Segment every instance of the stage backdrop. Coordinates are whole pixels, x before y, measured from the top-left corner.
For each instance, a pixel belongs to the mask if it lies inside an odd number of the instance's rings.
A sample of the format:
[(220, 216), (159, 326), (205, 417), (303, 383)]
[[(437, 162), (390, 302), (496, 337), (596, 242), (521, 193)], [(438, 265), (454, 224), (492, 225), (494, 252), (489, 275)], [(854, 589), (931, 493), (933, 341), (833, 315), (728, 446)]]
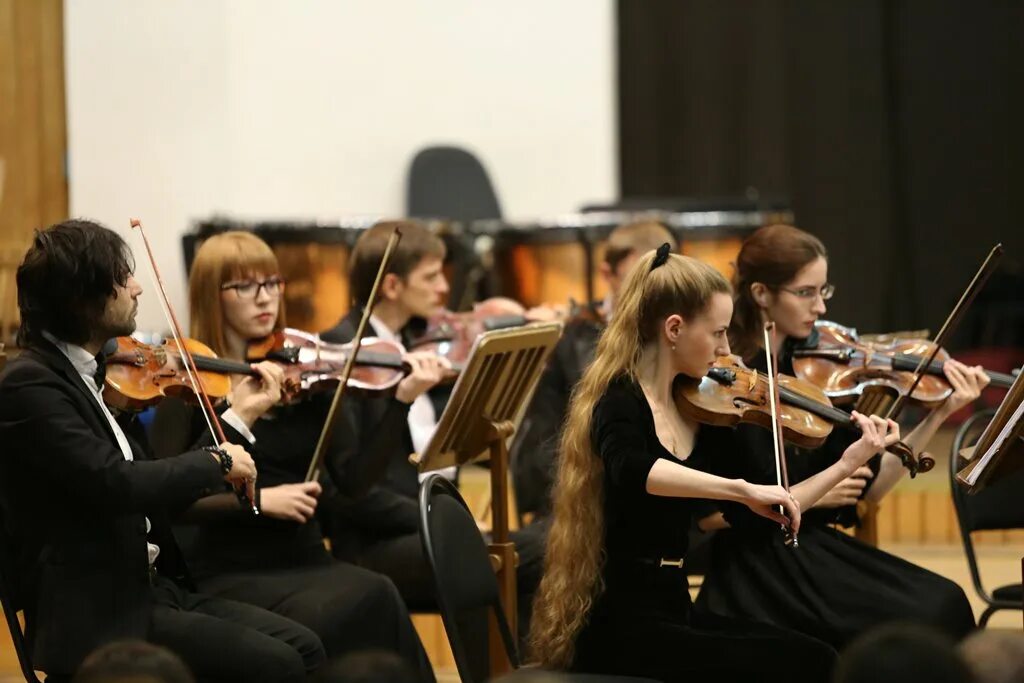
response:
[[(193, 219), (221, 212), (234, 216), (273, 218), (333, 218), (343, 214), (402, 214), (406, 167), (418, 147), (436, 143), (465, 145), (479, 155), (491, 173), (506, 215), (516, 218), (565, 212), (616, 196), (614, 44), (613, 0), (516, 1), (438, 0), (426, 3), (394, 0), (280, 2), (276, 0), (66, 0), (66, 48), (70, 211), (127, 231), (129, 216), (140, 216), (154, 235), (175, 304), (183, 308), (185, 291), (179, 237)], [(141, 306), (140, 327), (162, 329), (164, 325), (154, 301)]]
[(1019, 201), (1024, 180), (1024, 48), (1024, 3), (966, 0), (760, 0), (715, 2), (704, 0), (618, 0), (621, 177), (624, 196), (719, 195), (754, 193), (789, 196), (799, 225), (823, 238), (833, 256), (830, 276), (838, 287), (828, 315), (870, 331), (939, 326), (988, 249), (999, 240), (1008, 248), (1005, 268), (986, 293), (989, 323), (977, 319), (958, 337), (962, 345), (1024, 342), (1024, 305), (1020, 301), (1024, 239)]

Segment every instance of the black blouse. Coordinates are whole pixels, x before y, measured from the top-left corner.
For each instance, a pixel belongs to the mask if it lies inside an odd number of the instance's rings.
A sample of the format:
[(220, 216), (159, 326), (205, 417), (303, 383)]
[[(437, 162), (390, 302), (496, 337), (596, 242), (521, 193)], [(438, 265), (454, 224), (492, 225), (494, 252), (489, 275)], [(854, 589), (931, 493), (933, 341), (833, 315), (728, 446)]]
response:
[[(192, 540), (184, 539), (190, 564), (196, 577), (229, 572), (284, 568), (328, 562), (322, 532), (316, 517), (304, 524), (252, 514), (235, 504), (226, 508), (219, 501), (208, 505), (201, 499), (192, 510), (192, 517), (200, 523)], [(252, 456), (258, 468), (257, 486), (261, 489), (304, 480), (329, 408), (330, 395), (318, 395), (296, 405), (278, 407), (257, 421), (251, 430), (256, 439), (255, 445), (250, 443), (227, 423), (221, 422), (228, 440), (244, 447)], [(325, 489), (319, 501), (322, 507), (331, 494), (354, 498), (361, 495), (382, 475), (388, 463), (379, 454), (401, 434), (407, 420), (408, 405), (392, 398), (383, 400), (388, 406), (375, 424), (364, 424), (356, 401), (345, 402), (324, 465), (327, 476), (320, 477)], [(152, 440), (158, 457), (179, 452), (192, 443), (208, 443), (212, 440), (199, 411), (175, 399), (165, 399), (158, 408), (152, 431)], [(368, 441), (373, 448), (360, 449), (355, 435), (369, 432)]]
[(652, 411), (639, 385), (623, 375), (613, 381), (595, 407), (591, 427), (591, 439), (594, 452), (603, 460), (605, 473), (604, 496), (606, 575), (640, 561), (684, 557), (687, 551), (690, 523), (696, 501), (692, 499), (652, 495), (645, 490), (648, 474), (657, 460), (662, 459), (696, 469), (708, 469), (706, 460), (726, 458), (731, 447), (729, 429), (700, 426), (692, 452), (685, 460), (678, 459), (662, 445), (657, 435)]

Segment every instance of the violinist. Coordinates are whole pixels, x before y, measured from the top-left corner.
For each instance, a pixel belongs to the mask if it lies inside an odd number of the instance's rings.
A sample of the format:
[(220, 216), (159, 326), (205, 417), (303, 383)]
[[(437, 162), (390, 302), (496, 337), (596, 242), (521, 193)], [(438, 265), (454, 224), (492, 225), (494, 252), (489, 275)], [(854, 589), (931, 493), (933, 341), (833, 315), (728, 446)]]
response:
[(667, 242), (675, 252), (677, 248), (676, 241), (667, 227), (655, 221), (642, 221), (619, 225), (610, 234), (599, 271), (609, 291), (604, 300), (587, 305), (576, 315), (566, 322), (563, 332), (542, 374), (535, 392), (515, 438), (510, 454), (519, 514), (532, 513), (540, 518), (550, 514), (551, 506), (550, 496), (556, 469), (555, 456), (571, 393), (593, 356), (600, 334), (613, 311), (618, 292), (630, 267), (645, 253)]
[[(333, 559), (324, 547), (323, 536), (315, 515), (322, 490), (320, 482), (303, 482), (331, 400), (324, 394), (314, 394), (302, 403), (279, 407), (281, 369), (266, 361), (260, 364), (261, 378), (235, 376), (230, 400), (233, 419), (222, 418), (229, 439), (250, 449), (261, 471), (257, 496), (261, 514), (255, 517), (240, 512), (195, 508), (189, 512), (201, 521), (189, 551), (199, 586), (206, 592), (273, 610), (309, 627), (320, 636), (329, 657), (364, 649), (386, 649), (400, 654), (419, 674), (419, 680), (433, 680), (433, 674), (401, 598), (388, 577)], [(276, 258), (268, 245), (249, 232), (226, 232), (207, 239), (197, 251), (189, 278), (191, 334), (225, 360), (245, 361), (248, 344), (284, 327), (283, 283)], [(329, 485), (357, 497), (373, 464), (356, 455), (348, 430), (354, 416), (348, 415), (336, 433), (326, 463)], [(201, 417), (180, 402), (166, 398), (157, 409), (152, 439), (168, 452), (206, 437)], [(377, 446), (387, 445), (385, 429)]]
[[(442, 386), (430, 391), (448, 371), (448, 360), (429, 353), (409, 353), (412, 363), (425, 371), (414, 392), (397, 396), (399, 401), (408, 402), (406, 423), (400, 428), (382, 427), (379, 419), (391, 399), (349, 396), (350, 404), (359, 404), (365, 418), (352, 432), (353, 446), (366, 450), (377, 432), (384, 428), (393, 429), (396, 440), (382, 456), (389, 460), (385, 478), (360, 500), (336, 499), (331, 521), (332, 548), (336, 555), (390, 576), (408, 603), (428, 609), (435, 604), (433, 583), (419, 537), (418, 472), (408, 459), (411, 453), (425, 450), (445, 406), (448, 393)], [(442, 269), (445, 252), (444, 242), (415, 220), (400, 222), (402, 237), (394, 251), (390, 266), (381, 283), (379, 296), (369, 320), (372, 330), (366, 334), (398, 341), (408, 348), (415, 337), (424, 333), (425, 321), (442, 310), (450, 289)], [(387, 242), (396, 224), (382, 221), (361, 234), (353, 250), (350, 263), (350, 284), (355, 306), (337, 326), (321, 335), (325, 341), (343, 343), (352, 338), (367, 301)], [(517, 582), (522, 610), (530, 608), (532, 592), (539, 578), (544, 530), (528, 527), (511, 533), (519, 556)], [(457, 475), (453, 468), (445, 473), (453, 478)], [(521, 610), (520, 621), (525, 623), (526, 612)]]
[[(701, 378), (718, 357), (730, 353), (726, 333), (733, 310), (728, 281), (708, 264), (672, 253), (667, 244), (642, 256), (631, 269), (616, 300), (615, 311), (572, 398), (558, 456), (558, 472), (544, 574), (536, 600), (530, 637), (534, 657), (545, 667), (596, 673), (642, 676), (664, 681), (827, 681), (836, 653), (827, 644), (797, 633), (744, 620), (697, 616), (692, 613), (685, 568), (689, 522), (697, 498), (730, 500), (777, 525), (788, 520), (795, 532), (800, 526), (800, 506), (782, 487), (720, 477), (704, 472), (712, 460), (735, 457), (732, 430), (705, 426), (684, 419), (672, 399), (672, 385), (678, 374)], [(865, 460), (886, 439), (887, 423), (858, 416), (864, 435), (851, 450)], [(781, 504), (787, 519), (773, 509)]]
[[(712, 567), (706, 576), (695, 608), (701, 613), (754, 619), (817, 635), (839, 648), (861, 632), (881, 622), (898, 619), (923, 620), (958, 638), (974, 627), (972, 611), (961, 588), (949, 580), (861, 542), (829, 526), (834, 523), (851, 524), (856, 521), (855, 502), (861, 498), (878, 500), (904, 473), (898, 457), (886, 452), (869, 467), (847, 468), (841, 455), (855, 435), (835, 429), (822, 446), (816, 449), (789, 449), (789, 479), (805, 513), (798, 552), (782, 546), (774, 530), (735, 506), (721, 505), (722, 511), (701, 521), (702, 528), (730, 527), (712, 539)], [(792, 350), (813, 332), (815, 321), (824, 314), (834, 288), (829, 284), (826, 248), (816, 237), (790, 226), (776, 225), (760, 229), (745, 241), (738, 256), (735, 286), (735, 311), (729, 332), (732, 348), (753, 368), (765, 370), (760, 331), (765, 320), (775, 321), (780, 373), (793, 375)], [(743, 445), (735, 458), (716, 458), (714, 472), (755, 482), (775, 481), (771, 434), (751, 425), (739, 425), (736, 432)], [(907, 436), (905, 443), (919, 453), (947, 415), (976, 399), (988, 380), (980, 370), (949, 360), (944, 370), (956, 392)]]
[(97, 647), (120, 638), (146, 639), (175, 651), (199, 678), (229, 681), (301, 681), (325, 659), (322, 645), (314, 632), (284, 617), (252, 606), (195, 592), (167, 521), (169, 511), (186, 506), (229, 483), (239, 484), (256, 476), (253, 460), (242, 446), (223, 442), (218, 449), (184, 449), (163, 460), (151, 460), (141, 445), (128, 437), (102, 400), (104, 360), (101, 349), (108, 338), (133, 333), (141, 288), (134, 279), (132, 258), (126, 244), (116, 233), (88, 220), (69, 220), (37, 233), (17, 272), (21, 354), (7, 365), (0, 377), (0, 435), (5, 447), (0, 464), (0, 504), (19, 581), (13, 588), (25, 608), (27, 637), (35, 668), (47, 671), (47, 680), (68, 680), (82, 659)]

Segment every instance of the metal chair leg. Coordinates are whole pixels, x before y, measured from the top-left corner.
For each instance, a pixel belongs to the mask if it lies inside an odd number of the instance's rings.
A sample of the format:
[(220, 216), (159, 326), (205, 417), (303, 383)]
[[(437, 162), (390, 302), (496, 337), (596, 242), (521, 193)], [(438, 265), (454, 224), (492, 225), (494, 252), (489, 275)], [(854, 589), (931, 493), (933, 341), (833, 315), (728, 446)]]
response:
[(985, 628), (988, 622), (992, 615), (996, 613), (1001, 608), (991, 605), (989, 605), (982, 614), (979, 620), (979, 628)]

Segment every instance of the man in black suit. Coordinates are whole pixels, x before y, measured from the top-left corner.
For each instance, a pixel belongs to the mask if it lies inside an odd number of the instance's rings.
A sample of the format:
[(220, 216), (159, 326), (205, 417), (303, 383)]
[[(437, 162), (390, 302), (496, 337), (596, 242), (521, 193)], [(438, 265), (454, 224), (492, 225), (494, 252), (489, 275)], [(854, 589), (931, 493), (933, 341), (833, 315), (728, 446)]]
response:
[[(429, 393), (443, 378), (447, 364), (434, 353), (412, 352), (405, 357), (411, 369), (391, 397), (345, 397), (346, 435), (344, 447), (357, 452), (369, 448), (384, 466), (379, 482), (359, 499), (335, 497), (323, 508), (335, 555), (391, 577), (411, 609), (429, 608), (434, 604), (432, 580), (423, 555), (418, 532), (418, 473), (407, 456), (425, 446), (444, 407), (444, 393)], [(353, 338), (370, 293), (387, 243), (396, 224), (401, 226), (402, 238), (392, 255), (390, 267), (382, 281), (366, 335), (398, 342), (407, 347), (417, 331), (423, 331), (426, 319), (443, 309), (449, 289), (442, 268), (445, 244), (417, 222), (380, 222), (359, 236), (350, 261), (350, 285), (355, 306), (335, 327), (320, 336), (327, 342), (345, 343)]]
[(18, 342), (24, 351), (0, 373), (0, 502), (17, 570), (16, 592), (25, 608), (27, 635), (35, 666), (55, 679), (67, 678), (92, 649), (119, 638), (143, 638), (170, 648), (182, 657), (200, 679), (251, 681), (301, 681), (325, 659), (317, 635), (288, 619), (251, 606), (191, 593), (186, 569), (167, 523), (167, 510), (187, 507), (199, 498), (255, 478), (255, 464), (242, 448), (231, 443), (154, 462), (123, 432), (102, 400), (105, 340), (134, 332), (140, 288), (133, 278), (130, 251), (117, 234), (93, 222), (72, 220), (38, 232), (17, 273), (18, 298), (22, 321)]
[[(412, 609), (434, 609), (435, 602), (432, 578), (423, 551), (418, 529), (418, 471), (407, 459), (411, 452), (423, 452), (447, 403), (448, 391), (436, 385), (445, 373), (446, 363), (432, 354), (410, 354), (408, 359), (414, 370), (405, 380), (410, 386), (399, 385), (395, 398), (353, 398), (347, 402), (347, 411), (361, 411), (361, 417), (347, 419), (349, 447), (364, 448), (383, 431), (391, 435), (390, 453), (382, 454), (390, 461), (382, 480), (360, 500), (332, 502), (325, 506), (331, 510), (332, 547), (338, 556), (389, 576)], [(398, 341), (407, 346), (416, 335), (423, 332), (425, 321), (443, 309), (449, 290), (442, 266), (445, 254), (444, 243), (419, 222), (403, 221), (400, 225), (403, 237), (394, 251), (389, 269), (383, 278), (370, 321), (372, 335)], [(348, 342), (354, 335), (395, 223), (382, 221), (362, 234), (354, 247), (350, 263), (350, 283), (356, 307), (332, 329), (320, 335), (328, 342)], [(520, 559), (517, 570), (521, 627), (526, 628), (532, 595), (541, 575), (545, 530), (537, 525), (511, 532)], [(389, 405), (396, 400), (409, 402), (405, 419), (396, 424)], [(455, 477), (454, 467), (445, 476)]]

